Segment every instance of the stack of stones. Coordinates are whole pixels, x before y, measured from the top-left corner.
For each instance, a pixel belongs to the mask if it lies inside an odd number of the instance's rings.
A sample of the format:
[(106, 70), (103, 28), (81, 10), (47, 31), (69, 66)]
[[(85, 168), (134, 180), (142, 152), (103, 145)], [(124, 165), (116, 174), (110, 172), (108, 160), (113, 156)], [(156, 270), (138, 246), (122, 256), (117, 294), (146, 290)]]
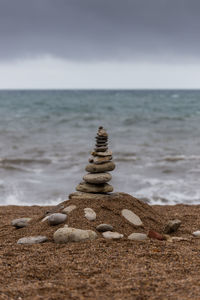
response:
[(98, 193), (102, 194), (112, 192), (114, 188), (110, 184), (106, 183), (111, 180), (112, 176), (107, 172), (114, 170), (115, 165), (112, 161), (112, 152), (108, 148), (108, 135), (103, 127), (99, 127), (98, 132), (96, 138), (96, 144), (94, 150), (91, 154), (93, 156), (89, 159), (89, 163), (85, 169), (88, 173), (82, 177), (84, 181), (79, 184), (75, 189), (80, 192), (91, 193)]

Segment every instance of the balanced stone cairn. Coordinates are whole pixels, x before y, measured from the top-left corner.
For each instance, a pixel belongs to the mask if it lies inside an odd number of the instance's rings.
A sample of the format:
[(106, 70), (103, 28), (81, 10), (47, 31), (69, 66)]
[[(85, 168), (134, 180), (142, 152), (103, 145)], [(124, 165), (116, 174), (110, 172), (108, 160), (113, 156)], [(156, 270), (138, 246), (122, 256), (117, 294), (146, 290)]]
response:
[(112, 152), (108, 148), (108, 135), (103, 127), (99, 127), (98, 132), (96, 138), (96, 144), (93, 152), (91, 152), (92, 157), (89, 159), (89, 163), (85, 169), (89, 174), (84, 175), (83, 178), (84, 182), (81, 182), (75, 189), (80, 192), (91, 193), (102, 193), (100, 194), (108, 193), (113, 191), (113, 187), (107, 183), (111, 180), (112, 176), (107, 172), (115, 169), (115, 165), (112, 161)]

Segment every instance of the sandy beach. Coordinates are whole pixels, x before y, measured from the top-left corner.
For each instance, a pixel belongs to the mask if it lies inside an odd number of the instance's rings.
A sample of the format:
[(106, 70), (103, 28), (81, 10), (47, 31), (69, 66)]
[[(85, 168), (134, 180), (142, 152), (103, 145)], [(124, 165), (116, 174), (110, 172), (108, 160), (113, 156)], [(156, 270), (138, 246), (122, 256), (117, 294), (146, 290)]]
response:
[[(179, 205), (172, 206), (155, 206), (149, 207), (149, 211), (154, 212), (158, 230), (160, 220), (179, 219), (183, 222), (178, 231), (171, 236), (185, 237), (185, 240), (172, 242), (150, 239), (143, 241), (131, 241), (126, 238), (130, 231), (134, 231), (131, 225), (114, 224), (119, 232), (124, 229), (124, 238), (117, 241), (104, 239), (100, 233), (96, 240), (76, 243), (55, 244), (52, 238), (55, 231), (64, 225), (49, 226), (45, 222), (41, 223), (41, 218), (54, 207), (28, 206), (0, 206), (0, 300), (19, 299), (124, 299), (200, 299), (200, 288), (199, 284), (200, 276), (200, 258), (199, 254), (200, 244), (200, 239), (192, 237), (192, 232), (199, 229), (199, 223), (200, 205)], [(26, 245), (16, 244), (20, 237), (42, 234), (48, 235), (48, 242), (42, 244)], [(16, 229), (9, 224), (13, 219), (27, 216), (33, 219), (27, 228)], [(73, 227), (76, 223), (83, 228), (89, 228), (89, 221), (82, 222), (77, 220), (78, 215), (73, 215), (67, 224)], [(93, 230), (100, 220), (97, 220), (92, 223)], [(80, 208), (90, 203), (80, 202)], [(144, 222), (151, 222), (148, 215)], [(115, 208), (115, 216), (117, 216), (117, 208)], [(71, 200), (66, 202), (70, 204)]]

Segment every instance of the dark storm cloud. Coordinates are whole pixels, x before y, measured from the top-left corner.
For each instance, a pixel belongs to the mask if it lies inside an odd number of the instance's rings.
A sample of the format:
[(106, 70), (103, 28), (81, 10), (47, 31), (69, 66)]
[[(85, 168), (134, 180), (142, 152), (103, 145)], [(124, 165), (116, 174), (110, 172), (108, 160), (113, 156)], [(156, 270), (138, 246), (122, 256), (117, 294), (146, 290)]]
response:
[(24, 57), (31, 57), (41, 55), (48, 54), (69, 59), (82, 60), (88, 60), (133, 59), (149, 57), (167, 59), (170, 57), (185, 57), (198, 59), (200, 51), (200, 0), (194, 0), (76, 0), (0, 0), (0, 59), (8, 59)]

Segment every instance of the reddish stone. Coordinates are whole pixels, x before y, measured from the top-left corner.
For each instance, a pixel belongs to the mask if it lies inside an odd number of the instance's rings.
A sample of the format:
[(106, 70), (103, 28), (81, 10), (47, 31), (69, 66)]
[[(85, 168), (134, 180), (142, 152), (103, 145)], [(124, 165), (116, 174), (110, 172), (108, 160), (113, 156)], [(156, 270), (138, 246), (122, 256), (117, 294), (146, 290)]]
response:
[(155, 231), (151, 230), (149, 230), (148, 235), (149, 238), (151, 238), (159, 240), (165, 240), (165, 237), (159, 233)]

